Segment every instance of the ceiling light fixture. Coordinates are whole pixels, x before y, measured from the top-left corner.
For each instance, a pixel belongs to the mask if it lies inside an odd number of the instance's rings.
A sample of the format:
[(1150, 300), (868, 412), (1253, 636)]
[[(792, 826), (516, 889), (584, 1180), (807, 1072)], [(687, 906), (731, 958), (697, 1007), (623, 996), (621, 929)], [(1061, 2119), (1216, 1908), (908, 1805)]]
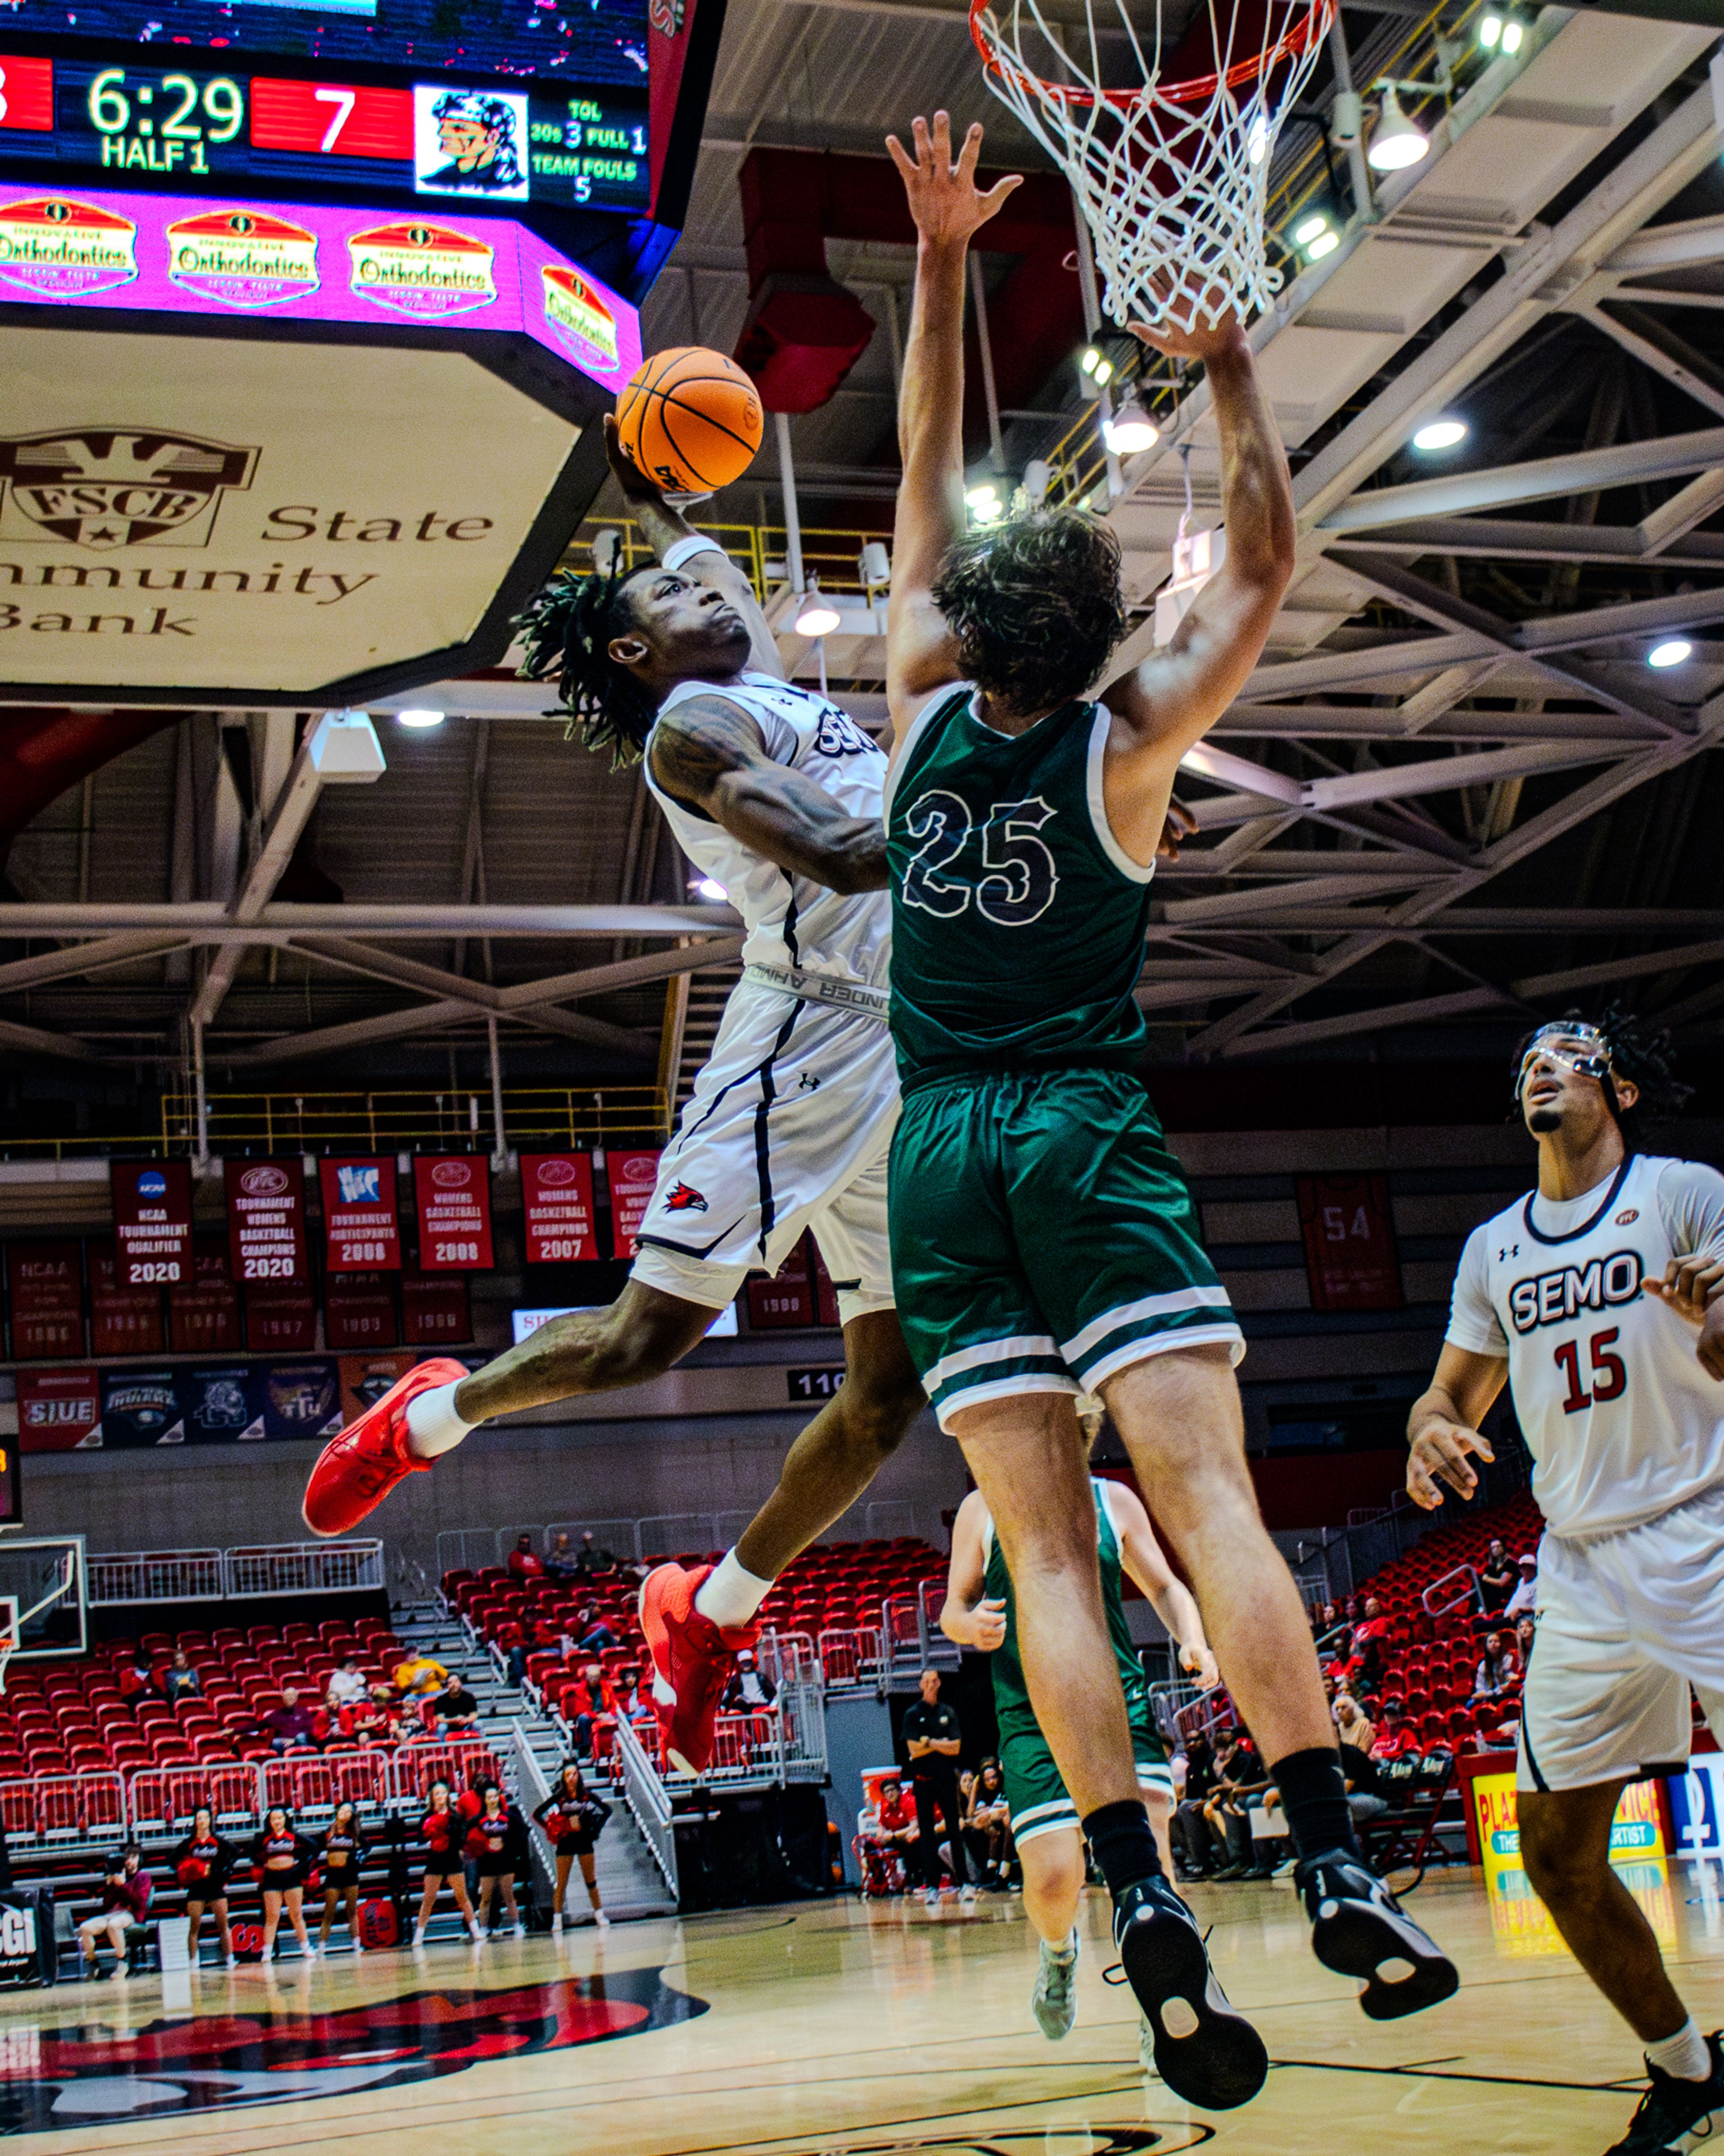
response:
[(1307, 249), (1328, 229), (1328, 218), (1326, 213), (1318, 211), (1305, 218), (1294, 229), (1292, 236), (1295, 244)]
[(1408, 119), (1401, 107), (1395, 86), (1390, 83), (1381, 85), (1381, 109), (1367, 157), (1373, 170), (1388, 172), (1404, 170), (1424, 159), (1430, 146), (1425, 135)]
[(443, 711), (428, 709), (405, 709), (397, 714), (398, 722), (403, 726), (418, 729), (434, 728), (444, 723), (446, 715)]
[(1103, 432), (1106, 446), (1117, 455), (1131, 455), (1152, 449), (1159, 439), (1159, 430), (1139, 402), (1134, 398), (1126, 403), (1112, 418), (1104, 423)]
[(1653, 647), (1647, 654), (1647, 664), (1655, 669), (1665, 669), (1682, 665), (1692, 656), (1693, 646), (1689, 640), (1679, 637), (1668, 639)]
[(798, 634), (812, 639), (821, 638), (839, 628), (841, 619), (840, 613), (819, 591), (817, 578), (811, 576), (808, 592), (802, 601), (795, 621), (795, 629)]
[(1450, 418), (1433, 421), (1420, 428), (1412, 437), (1413, 446), (1422, 453), (1436, 453), (1455, 447), (1466, 438), (1469, 430), (1465, 421)]
[(1080, 355), (1079, 362), (1081, 373), (1093, 388), (1103, 387), (1111, 380), (1115, 371), (1112, 362), (1097, 348), (1092, 345), (1085, 347)]
[(727, 888), (710, 875), (692, 880), (690, 887), (692, 893), (701, 899), (716, 903), (727, 903), (729, 897)]

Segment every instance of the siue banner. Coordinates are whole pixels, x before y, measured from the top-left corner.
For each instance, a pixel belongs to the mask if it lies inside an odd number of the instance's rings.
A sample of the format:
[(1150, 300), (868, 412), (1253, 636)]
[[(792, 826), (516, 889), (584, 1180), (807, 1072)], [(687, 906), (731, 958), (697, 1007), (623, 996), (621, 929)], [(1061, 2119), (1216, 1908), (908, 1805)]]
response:
[(19, 1451), (26, 1454), (100, 1448), (99, 1377), (92, 1367), (34, 1373), (19, 1372), (17, 1381)]

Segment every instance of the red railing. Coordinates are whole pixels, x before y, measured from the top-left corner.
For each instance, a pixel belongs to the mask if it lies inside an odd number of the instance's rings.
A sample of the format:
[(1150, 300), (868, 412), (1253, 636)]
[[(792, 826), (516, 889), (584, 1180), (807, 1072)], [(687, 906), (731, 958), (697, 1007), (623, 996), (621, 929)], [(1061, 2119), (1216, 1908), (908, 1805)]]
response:
[(51, 1840), (93, 1839), (124, 1831), (127, 1819), (126, 1794), (121, 1776), (113, 1772), (44, 1776), (0, 1782), (0, 1818), (8, 1840), (15, 1844)]
[(881, 1670), (881, 1635), (879, 1627), (830, 1628), (819, 1632), (818, 1644), (819, 1658), (828, 1686), (872, 1683), (879, 1678)]
[(298, 1816), (332, 1812), (341, 1802), (351, 1802), (362, 1810), (382, 1810), (395, 1795), (410, 1794), (396, 1789), (393, 1754), (380, 1749), (355, 1748), (309, 1758), (290, 1756), (261, 1763), (264, 1805), (284, 1805)]

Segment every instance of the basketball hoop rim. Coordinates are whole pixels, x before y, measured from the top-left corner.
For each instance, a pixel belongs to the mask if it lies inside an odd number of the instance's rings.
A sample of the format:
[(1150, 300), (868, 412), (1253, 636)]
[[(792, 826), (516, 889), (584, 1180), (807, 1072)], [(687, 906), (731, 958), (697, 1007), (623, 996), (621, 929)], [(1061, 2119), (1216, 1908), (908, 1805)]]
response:
[(1126, 112), (1152, 95), (1173, 104), (1196, 105), (1211, 99), (1223, 83), (1231, 90), (1263, 75), (1285, 59), (1306, 53), (1318, 37), (1326, 34), (1333, 14), (1335, 0), (1296, 0), (1304, 9), (1303, 18), (1262, 54), (1236, 63), (1223, 74), (1219, 72), (1171, 85), (1153, 79), (1137, 89), (1098, 91), (1049, 82), (1023, 65), (1008, 60), (988, 38), (984, 20), (993, 13), (987, 0), (971, 0), (967, 21), (972, 38), (988, 72), (1014, 80), (1020, 87), (1036, 90), (1045, 100), (1085, 109), (1100, 104)]

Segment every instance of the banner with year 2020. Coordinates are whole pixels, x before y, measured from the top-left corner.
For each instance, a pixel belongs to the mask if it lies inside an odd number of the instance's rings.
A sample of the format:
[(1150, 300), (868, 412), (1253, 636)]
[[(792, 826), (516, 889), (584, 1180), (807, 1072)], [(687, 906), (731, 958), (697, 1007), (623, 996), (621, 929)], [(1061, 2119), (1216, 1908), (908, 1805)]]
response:
[(305, 1286), (310, 1285), (303, 1167), (297, 1156), (278, 1158), (228, 1160), (224, 1169), (232, 1276), (240, 1286), (267, 1282)]
[(117, 1250), (119, 1286), (132, 1289), (172, 1286), (189, 1279), (192, 1257), (192, 1197), (190, 1165), (183, 1160), (138, 1162), (114, 1160), (110, 1164), (110, 1191)]

